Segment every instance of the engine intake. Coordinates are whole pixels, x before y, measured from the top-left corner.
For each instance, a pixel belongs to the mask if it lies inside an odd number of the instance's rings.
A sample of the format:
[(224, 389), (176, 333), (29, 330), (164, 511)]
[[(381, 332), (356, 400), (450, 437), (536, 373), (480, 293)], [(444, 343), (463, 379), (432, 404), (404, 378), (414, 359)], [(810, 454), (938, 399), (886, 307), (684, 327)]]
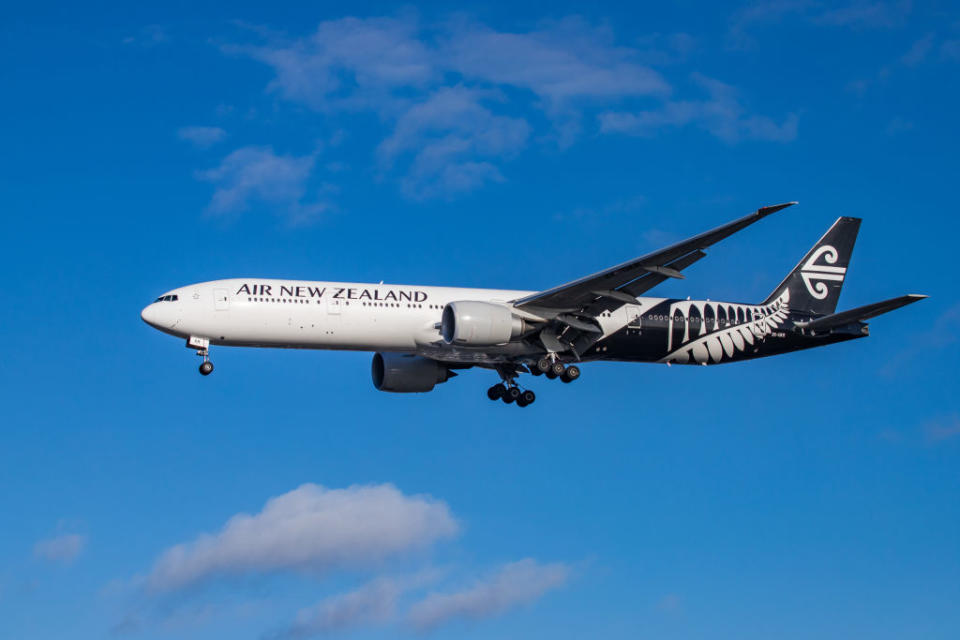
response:
[(514, 315), (509, 307), (501, 304), (477, 301), (458, 301), (449, 303), (443, 308), (441, 324), (441, 334), (445, 343), (470, 346), (490, 346), (506, 343), (522, 334), (524, 330), (524, 321)]
[(373, 383), (376, 389), (382, 391), (406, 393), (411, 392), (427, 392), (432, 390), (436, 384), (444, 382), (456, 374), (445, 366), (434, 360), (408, 354), (388, 353), (374, 353), (371, 370)]

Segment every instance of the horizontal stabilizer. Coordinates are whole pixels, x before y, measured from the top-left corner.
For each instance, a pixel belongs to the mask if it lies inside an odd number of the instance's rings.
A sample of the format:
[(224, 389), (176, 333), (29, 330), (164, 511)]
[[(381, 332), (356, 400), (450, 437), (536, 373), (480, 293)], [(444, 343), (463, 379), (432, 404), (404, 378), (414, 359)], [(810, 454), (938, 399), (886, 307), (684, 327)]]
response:
[(824, 316), (808, 322), (797, 322), (797, 326), (803, 329), (818, 330), (823, 330), (866, 320), (902, 307), (928, 297), (920, 294), (907, 295)]

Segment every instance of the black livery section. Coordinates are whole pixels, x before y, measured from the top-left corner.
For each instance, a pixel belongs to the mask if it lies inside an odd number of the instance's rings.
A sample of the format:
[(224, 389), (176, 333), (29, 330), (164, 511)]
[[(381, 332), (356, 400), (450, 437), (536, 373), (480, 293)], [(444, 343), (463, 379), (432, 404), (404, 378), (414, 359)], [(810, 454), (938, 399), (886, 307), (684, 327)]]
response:
[(866, 320), (920, 300), (927, 296), (911, 294), (837, 313), (835, 311), (850, 262), (861, 219), (841, 216), (827, 231), (765, 301), (757, 305), (710, 301), (666, 300), (647, 310), (629, 325), (594, 346), (584, 354), (584, 358), (683, 364), (717, 364), (780, 354), (869, 336)]

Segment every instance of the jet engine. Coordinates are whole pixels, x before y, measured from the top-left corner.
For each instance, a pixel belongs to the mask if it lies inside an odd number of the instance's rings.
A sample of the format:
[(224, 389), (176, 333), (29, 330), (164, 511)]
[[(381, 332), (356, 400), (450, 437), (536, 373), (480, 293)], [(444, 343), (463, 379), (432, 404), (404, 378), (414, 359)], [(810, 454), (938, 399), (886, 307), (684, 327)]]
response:
[(396, 392), (430, 392), (436, 384), (444, 382), (456, 374), (442, 364), (434, 360), (408, 354), (388, 353), (375, 353), (372, 360), (372, 377), (375, 388), (381, 391)]
[(509, 307), (501, 304), (477, 301), (459, 301), (449, 303), (443, 308), (441, 324), (441, 335), (446, 343), (467, 346), (490, 346), (506, 343), (524, 333), (524, 321), (514, 315)]

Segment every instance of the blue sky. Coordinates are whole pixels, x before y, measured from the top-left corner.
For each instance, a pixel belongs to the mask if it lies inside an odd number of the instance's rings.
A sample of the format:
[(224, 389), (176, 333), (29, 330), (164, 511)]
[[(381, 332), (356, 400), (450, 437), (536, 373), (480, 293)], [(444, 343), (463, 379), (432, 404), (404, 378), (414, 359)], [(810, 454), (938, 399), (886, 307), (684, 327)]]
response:
[[(1, 25), (4, 149), (0, 162), (5, 232), (0, 237), (5, 294), (0, 385), (4, 407), (0, 469), (0, 636), (40, 638), (279, 638), (283, 637), (574, 638), (956, 638), (960, 624), (960, 413), (956, 375), (960, 313), (955, 260), (960, 14), (953, 3), (764, 1), (739, 5), (685, 2), (639, 8), (610, 3), (464, 4), (457, 13), (438, 4), (353, 3), (348, 11), (324, 5), (167, 3), (150, 9), (110, 3), (8, 8)], [(469, 371), (425, 396), (378, 394), (369, 381), (369, 354), (214, 349), (215, 375), (200, 378), (195, 355), (139, 321), (141, 306), (172, 287), (221, 277), (250, 276), (541, 289), (568, 281), (770, 204), (789, 200), (801, 203), (724, 242), (661, 294), (753, 301), (762, 299), (838, 215), (864, 217), (841, 308), (916, 291), (932, 298), (873, 322), (869, 340), (720, 368), (593, 363), (572, 386), (535, 381), (538, 403), (522, 411), (486, 400), (491, 374)]]

